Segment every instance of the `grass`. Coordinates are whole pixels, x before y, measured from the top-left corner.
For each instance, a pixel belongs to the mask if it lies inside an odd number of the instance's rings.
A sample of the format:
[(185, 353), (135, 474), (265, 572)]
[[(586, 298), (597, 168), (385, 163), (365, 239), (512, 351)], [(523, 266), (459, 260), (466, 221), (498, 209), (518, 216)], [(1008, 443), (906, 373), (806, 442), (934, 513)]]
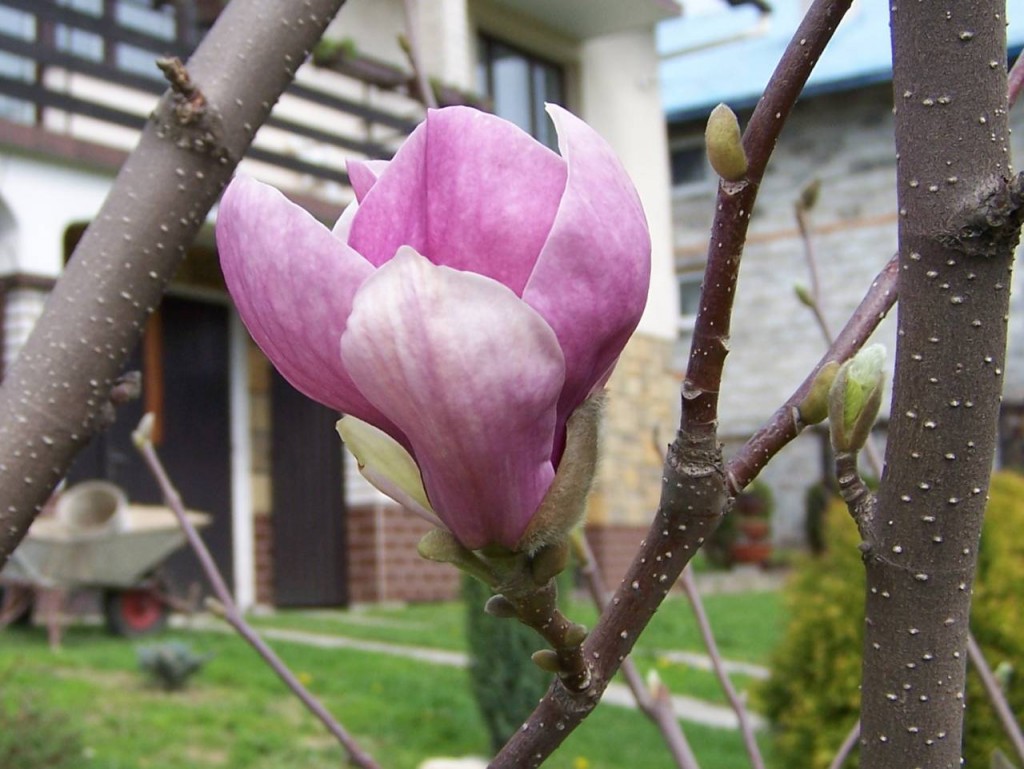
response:
[[(347, 612), (278, 612), (269, 616), (254, 618), (254, 625), (296, 629), (329, 634), (342, 634), (356, 638), (464, 652), (463, 624), (465, 608), (460, 602), (401, 606), (370, 606)], [(783, 626), (781, 600), (776, 592), (754, 592), (739, 594), (707, 596), (704, 601), (720, 649), (727, 658), (763, 664), (767, 663), (771, 650), (780, 638)], [(643, 635), (638, 649), (655, 650), (677, 649), (704, 652), (704, 647), (688, 604), (683, 597), (673, 596), (667, 599)], [(575, 620), (592, 627), (597, 612), (589, 602), (576, 600), (568, 603), (566, 613)]]
[[(132, 645), (88, 628), (69, 631), (63, 652), (52, 656), (36, 631), (5, 634), (2, 657), (12, 663), (2, 696), (12, 697), (22, 690), (82, 721), (89, 755), (82, 769), (248, 767), (255, 769), (297, 765), (310, 769), (339, 765), (339, 750), (242, 643), (231, 636), (198, 633), (186, 637), (200, 650), (218, 655), (188, 690), (170, 695), (144, 685), (136, 670)], [(485, 753), (482, 730), (461, 670), (442, 667), (426, 668), (400, 658), (277, 644), (282, 655), (383, 765), (393, 769), (413, 768), (427, 755)], [(665, 752), (654, 730), (639, 714), (602, 706), (547, 764), (555, 769), (596, 769), (664, 767)], [(687, 730), (707, 769), (734, 767), (742, 761), (741, 747), (735, 734), (697, 727)]]
[[(346, 612), (323, 612), (285, 611), (254, 619), (256, 626), (294, 629), (323, 634), (340, 634), (361, 639), (455, 651), (466, 651), (462, 625), (466, 608), (459, 602), (403, 606), (369, 606)], [(637, 645), (633, 657), (643, 674), (653, 668), (674, 693), (694, 697), (718, 704), (726, 704), (726, 699), (713, 673), (666, 659), (661, 652), (674, 649), (704, 653), (705, 649), (686, 598), (672, 596), (666, 601)], [(720, 650), (726, 658), (767, 665), (771, 649), (779, 638), (783, 625), (781, 602), (776, 592), (755, 592), (740, 594), (707, 596), (704, 601)], [(569, 616), (592, 626), (597, 614), (590, 604), (577, 600), (567, 606)], [(729, 677), (741, 693), (752, 685), (753, 679), (740, 673)]]
[[(63, 651), (51, 654), (39, 629), (0, 632), (0, 703), (30, 693), (37, 704), (66, 712), (70, 721), (81, 725), (87, 747), (80, 769), (275, 769), (286, 766), (318, 769), (339, 766), (340, 750), (240, 640), (228, 635), (198, 632), (169, 634), (160, 640), (183, 639), (200, 652), (216, 655), (185, 691), (169, 694), (148, 686), (136, 667), (135, 644), (108, 636), (98, 629), (77, 627), (66, 632)], [(294, 670), (386, 769), (413, 769), (428, 755), (484, 754), (488, 746), (462, 670), (363, 652), (319, 649), (275, 641), (274, 646)], [(671, 764), (657, 731), (637, 712), (602, 705), (545, 765), (554, 769), (660, 769)], [(281, 614), (260, 622), (456, 650), (462, 649), (462, 607), (455, 603), (429, 606), (383, 607), (329, 615)], [(707, 609), (721, 626), (723, 643), (737, 659), (764, 660), (765, 635), (775, 635), (781, 625), (774, 594), (747, 596), (712, 596)], [(704, 769), (729, 769), (746, 765), (739, 735), (733, 732), (689, 725), (685, 729)], [(674, 601), (658, 614), (640, 658), (641, 668), (656, 663), (655, 648), (699, 648), (696, 634), (686, 630), (688, 607)], [(661, 665), (658, 672), (675, 687), (675, 675), (691, 685), (707, 673)], [(758, 624), (741, 633), (739, 619), (762, 616)], [(677, 688), (698, 696), (690, 686)]]

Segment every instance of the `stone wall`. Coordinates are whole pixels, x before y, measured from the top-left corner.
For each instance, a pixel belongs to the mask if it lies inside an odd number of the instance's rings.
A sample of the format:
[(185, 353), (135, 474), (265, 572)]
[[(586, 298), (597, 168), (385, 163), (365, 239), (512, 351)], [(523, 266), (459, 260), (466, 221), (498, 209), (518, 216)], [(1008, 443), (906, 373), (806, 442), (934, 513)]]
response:
[[(750, 236), (743, 256), (721, 398), (720, 433), (728, 451), (740, 445), (794, 391), (826, 348), (810, 311), (795, 299), (794, 286), (811, 282), (793, 208), (801, 189), (815, 178), (821, 182), (818, 202), (810, 216), (813, 247), (817, 256), (825, 314), (834, 331), (841, 327), (897, 246), (896, 175), (890, 83), (855, 90), (801, 100), (788, 121), (766, 173), (750, 225)], [(777, 496), (775, 540), (781, 544), (802, 542), (804, 491), (822, 476), (821, 438), (806, 435), (787, 448), (763, 473)], [(675, 251), (677, 271), (702, 270), (714, 207), (715, 182), (709, 176), (706, 182), (687, 185), (674, 192)], [(1019, 333), (1020, 306), (1011, 315), (1009, 358), (1006, 369), (1006, 401), (1024, 400), (1024, 334)], [(895, 316), (893, 312), (872, 338), (888, 348), (890, 382), (895, 344)], [(703, 123), (671, 126), (670, 133), (679, 142), (703, 134)], [(1010, 113), (1016, 125), (1013, 140), (1018, 157), (1024, 150), (1024, 112)], [(691, 339), (684, 332), (679, 339), (674, 357), (681, 368)], [(888, 395), (883, 401), (883, 417), (888, 413)]]
[(588, 510), (588, 523), (592, 526), (609, 525), (646, 526), (656, 509), (660, 494), (664, 447), (674, 438), (678, 417), (679, 381), (669, 367), (672, 341), (637, 333), (627, 346), (607, 387), (607, 400), (601, 435), (601, 459)]
[(353, 506), (347, 510), (347, 529), (349, 549), (349, 578), (350, 600), (354, 603), (404, 601), (416, 602), (450, 600), (458, 596), (460, 572), (450, 565), (428, 561), (418, 556), (417, 543), (431, 528), (430, 524), (389, 501), (381, 504)]

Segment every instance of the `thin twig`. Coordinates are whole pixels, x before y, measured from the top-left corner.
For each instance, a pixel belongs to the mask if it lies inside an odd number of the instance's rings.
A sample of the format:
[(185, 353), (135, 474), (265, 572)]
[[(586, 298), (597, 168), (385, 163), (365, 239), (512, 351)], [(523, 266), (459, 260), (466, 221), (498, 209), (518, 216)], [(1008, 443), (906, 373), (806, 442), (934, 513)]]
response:
[(979, 675), (986, 691), (1007, 736), (1011, 742), (1020, 761), (1024, 763), (1024, 735), (1010, 707), (1003, 690), (1000, 686), (986, 660), (980, 647), (973, 633), (969, 633), (967, 649), (970, 661)]
[(700, 306), (696, 318), (683, 387), (682, 428), (692, 434), (713, 435), (717, 430), (719, 396), (725, 359), (728, 353), (732, 310), (741, 258), (753, 209), (764, 173), (784, 124), (807, 79), (850, 5), (850, 0), (818, 0), (812, 3), (774, 72), (743, 134), (742, 144), (748, 163), (746, 177), (737, 182), (720, 181), (711, 231)]
[(411, 64), (418, 89), (425, 107), (429, 109), (437, 108), (438, 104), (434, 92), (423, 64), (421, 48), (419, 42), (418, 10), (416, 6), (416, 0), (404, 0), (404, 8), (407, 32), (405, 49)]
[(813, 68), (850, 4), (849, 0), (814, 0), (784, 53), (748, 125), (742, 142), (749, 162), (747, 178), (732, 190), (720, 187), (704, 286), (714, 288), (704, 299), (698, 318), (684, 389), (680, 432), (670, 448), (663, 474), (662, 496), (646, 540), (631, 564), (610, 605), (584, 643), (583, 651), (592, 671), (592, 685), (583, 692), (570, 692), (556, 680), (523, 726), (509, 740), (492, 762), (493, 769), (525, 769), (539, 766), (595, 708), (605, 688), (700, 545), (715, 530), (728, 503), (726, 476), (716, 429), (718, 403), (733, 297), (740, 257), (757, 188), (781, 128)]
[[(189, 101), (180, 91), (169, 90), (153, 111), (137, 147), (122, 166), (102, 208), (97, 212), (48, 298), (45, 310), (0, 386), (0, 464), (6, 481), (0, 485), (0, 569), (23, 537), (36, 514), (70, 466), (75, 455), (105, 423), (101, 416), (113, 385), (154, 308), (235, 167), (301, 63), (344, 0), (310, 0), (296, 5), (273, 0), (234, 0), (225, 9), (188, 62), (185, 73), (202, 95), (204, 108), (185, 117), (196, 118), (184, 125), (178, 108)], [(101, 305), (106, 323), (93, 322)]]
[(1015, 104), (1022, 90), (1024, 90), (1024, 53), (1021, 53), (1008, 73), (1008, 108), (1012, 108)]
[(843, 765), (859, 741), (860, 735), (860, 721), (858, 719), (847, 735), (829, 766), (829, 769), (841, 769)]
[(805, 427), (798, 417), (797, 407), (806, 396), (819, 370), (830, 361), (844, 361), (860, 349), (895, 303), (898, 268), (898, 260), (894, 255), (876, 277), (864, 298), (832, 345), (800, 386), (754, 435), (733, 456), (725, 467), (730, 488), (735, 493), (747, 486), (759, 473), (771, 458), (798, 435)]
[(234, 601), (227, 585), (208, 550), (187, 515), (179, 494), (168, 477), (148, 435), (149, 427), (146, 423), (152, 417), (147, 413), (133, 437), (137, 447), (158, 483), (167, 505), (173, 511), (219, 602), (218, 612), (260, 656), (312, 714), (319, 719), (344, 749), (353, 764), (364, 769), (379, 769), (379, 765), (363, 750), (314, 695), (307, 690), (275, 653), (247, 623)]
[(811, 282), (810, 295), (810, 308), (820, 329), (825, 337), (827, 346), (831, 346), (834, 341), (834, 336), (822, 311), (821, 294), (818, 264), (813, 240), (808, 219), (809, 208), (799, 204), (795, 207), (795, 216), (803, 245), (805, 258), (807, 265)]
[(689, 566), (683, 570), (680, 581), (692, 609), (715, 674), (732, 708), (736, 714), (745, 749), (753, 769), (764, 769), (765, 764), (755, 737), (755, 731), (750, 719), (748, 710), (736, 691), (724, 667), (723, 661), (695, 581), (692, 574), (692, 570)]
[[(678, 769), (700, 769), (699, 764), (686, 738), (674, 709), (669, 690), (664, 684), (660, 684), (657, 694), (652, 693), (646, 686), (632, 657), (628, 657), (622, 662), (621, 671), (640, 711), (657, 726), (669, 750)], [(572, 540), (583, 577), (590, 595), (599, 610), (603, 611), (609, 603), (609, 595), (592, 549), (585, 533), (581, 531)]]

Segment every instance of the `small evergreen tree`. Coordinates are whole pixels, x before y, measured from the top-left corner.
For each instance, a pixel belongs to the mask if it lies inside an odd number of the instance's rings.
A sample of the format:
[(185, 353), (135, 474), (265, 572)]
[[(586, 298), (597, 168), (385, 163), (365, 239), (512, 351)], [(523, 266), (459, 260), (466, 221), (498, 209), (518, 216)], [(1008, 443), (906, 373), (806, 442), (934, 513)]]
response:
[(471, 688), (488, 731), (493, 749), (497, 752), (530, 714), (549, 686), (551, 675), (543, 672), (532, 663), (530, 654), (544, 646), (543, 642), (533, 630), (512, 619), (499, 619), (488, 614), (482, 609), (492, 592), (476, 579), (465, 576), (462, 589), (467, 613), (467, 631)]

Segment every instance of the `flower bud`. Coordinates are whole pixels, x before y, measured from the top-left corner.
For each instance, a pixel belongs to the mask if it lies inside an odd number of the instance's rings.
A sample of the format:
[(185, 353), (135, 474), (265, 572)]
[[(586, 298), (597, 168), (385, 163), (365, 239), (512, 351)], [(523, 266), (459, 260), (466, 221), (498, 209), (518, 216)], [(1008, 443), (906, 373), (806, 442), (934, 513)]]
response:
[(807, 394), (798, 406), (800, 418), (807, 425), (816, 424), (824, 420), (828, 415), (830, 388), (840, 367), (838, 361), (830, 361), (821, 367), (815, 377)]
[(877, 343), (863, 349), (855, 356), (843, 364), (836, 375), (829, 392), (829, 418), (833, 446), (837, 452), (856, 451), (863, 447), (877, 416), (881, 403), (884, 380), (885, 347)]
[(485, 613), (497, 618), (505, 619), (516, 618), (518, 615), (514, 605), (503, 595), (497, 594), (490, 597), (486, 602), (484, 606)]
[(542, 586), (562, 572), (567, 566), (569, 559), (569, 546), (567, 540), (550, 545), (547, 545), (539, 549), (530, 560), (530, 570), (532, 578), (535, 584)]
[(804, 305), (810, 308), (814, 308), (815, 302), (808, 288), (802, 284), (796, 284), (794, 287), (794, 291), (799, 301)]
[(531, 659), (537, 667), (546, 672), (557, 674), (562, 672), (560, 661), (556, 652), (550, 649), (542, 649), (535, 652), (531, 655)]
[(705, 137), (708, 159), (713, 169), (722, 179), (733, 182), (740, 181), (746, 174), (748, 163), (742, 144), (739, 124), (735, 114), (726, 104), (720, 104), (712, 110), (706, 126)]

